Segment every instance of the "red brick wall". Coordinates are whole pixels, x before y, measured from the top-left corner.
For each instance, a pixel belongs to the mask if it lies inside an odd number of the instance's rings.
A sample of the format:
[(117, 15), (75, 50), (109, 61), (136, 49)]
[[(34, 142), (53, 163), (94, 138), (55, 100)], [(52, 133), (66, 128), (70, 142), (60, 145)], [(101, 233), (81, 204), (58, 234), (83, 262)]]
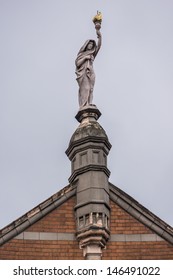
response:
[(157, 260), (173, 259), (173, 246), (168, 243), (164, 241), (162, 242), (158, 241), (156, 242), (108, 242), (107, 245), (106, 250), (103, 250), (103, 255), (102, 259), (107, 260), (105, 259), (116, 260), (128, 260), (132, 259), (137, 260), (141, 259), (146, 260), (154, 260), (159, 259)]
[(140, 223), (126, 212), (118, 206), (112, 201), (110, 201), (111, 210), (110, 229), (111, 233), (114, 234), (139, 234), (152, 233), (147, 227)]
[[(46, 240), (21, 240), (13, 239), (0, 247), (0, 259), (71, 259), (75, 260), (79, 259), (83, 259), (83, 252), (79, 248), (77, 241), (62, 241), (54, 240), (50, 241)], [(103, 250), (103, 259), (173, 259), (173, 246), (166, 241), (148, 242), (114, 242), (108, 241), (106, 249)], [(30, 227), (25, 231), (42, 232), (75, 233), (76, 228), (74, 214), (75, 198), (74, 196), (62, 205), (50, 213)], [(111, 226), (111, 234), (143, 234), (152, 233), (149, 229), (132, 217), (113, 202), (111, 200), (111, 218), (110, 222)]]
[[(173, 259), (173, 246), (166, 241), (148, 242), (150, 241), (144, 242), (114, 242), (108, 241), (106, 248), (106, 250), (103, 250), (103, 255), (102, 259), (113, 259), (111, 260), (117, 259), (121, 260), (130, 259)], [(148, 234), (154, 233), (145, 226), (139, 222), (118, 206), (114, 202), (110, 201), (111, 209), (111, 215), (110, 224), (111, 234), (145, 234), (150, 233)]]
[(26, 231), (41, 232), (56, 232), (65, 233), (63, 232), (70, 233), (75, 233), (76, 228), (74, 216), (74, 207), (76, 203), (75, 197), (72, 197), (72, 198), (68, 200), (55, 210), (50, 213), (27, 229)]
[(16, 259), (31, 260), (29, 259), (38, 260), (47, 260), (52, 259), (57, 260), (66, 259), (70, 259), (74, 260), (83, 259), (82, 250), (80, 250), (77, 242), (75, 241), (59, 241), (31, 240), (17, 240), (13, 239), (13, 240), (3, 245), (0, 249), (0, 259)]

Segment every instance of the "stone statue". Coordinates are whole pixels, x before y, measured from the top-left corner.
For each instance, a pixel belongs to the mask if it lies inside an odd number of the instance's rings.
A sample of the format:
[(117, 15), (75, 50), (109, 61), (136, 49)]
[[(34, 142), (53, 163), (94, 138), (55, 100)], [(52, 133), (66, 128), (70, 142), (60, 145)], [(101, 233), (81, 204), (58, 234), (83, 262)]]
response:
[(80, 108), (84, 107), (84, 106), (92, 104), (93, 96), (93, 90), (95, 82), (95, 75), (93, 67), (93, 62), (101, 46), (101, 34), (100, 30), (101, 26), (102, 16), (100, 12), (97, 12), (97, 14), (93, 19), (93, 23), (94, 21), (97, 36), (98, 40), (98, 43), (91, 39), (86, 41), (79, 51), (75, 62), (76, 66), (76, 70), (77, 80), (79, 87), (79, 104)]

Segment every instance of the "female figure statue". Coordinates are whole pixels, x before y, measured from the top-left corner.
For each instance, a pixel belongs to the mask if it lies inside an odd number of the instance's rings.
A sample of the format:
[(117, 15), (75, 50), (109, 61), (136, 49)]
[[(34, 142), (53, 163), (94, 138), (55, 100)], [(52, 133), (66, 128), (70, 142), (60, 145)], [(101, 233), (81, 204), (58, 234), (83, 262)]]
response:
[(79, 104), (80, 108), (87, 105), (92, 104), (93, 94), (93, 90), (95, 82), (95, 75), (93, 67), (93, 62), (101, 46), (101, 35), (100, 30), (99, 30), (101, 26), (99, 26), (96, 30), (98, 41), (97, 46), (95, 41), (93, 40), (87, 40), (80, 50), (78, 54), (75, 62), (76, 66), (76, 70), (77, 80), (79, 87), (79, 97), (78, 95), (79, 100)]

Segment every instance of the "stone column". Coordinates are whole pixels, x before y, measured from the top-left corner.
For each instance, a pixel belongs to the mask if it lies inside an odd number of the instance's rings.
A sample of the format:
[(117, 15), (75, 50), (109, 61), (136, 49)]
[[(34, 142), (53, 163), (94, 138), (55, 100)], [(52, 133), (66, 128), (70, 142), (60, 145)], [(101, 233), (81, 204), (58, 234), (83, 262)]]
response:
[(76, 117), (80, 124), (76, 131), (74, 133), (71, 139), (66, 153), (71, 162), (71, 174), (69, 181), (72, 185), (76, 185), (77, 190), (75, 211), (76, 221), (76, 235), (79, 242), (79, 245), (83, 252), (85, 259), (101, 259), (102, 251), (105, 247), (110, 234), (109, 229), (110, 206), (109, 205), (109, 194), (108, 179), (110, 175), (110, 172), (107, 167), (107, 156), (111, 147), (107, 136), (104, 130), (97, 121), (101, 114), (95, 105), (91, 105), (82, 108), (78, 113)]

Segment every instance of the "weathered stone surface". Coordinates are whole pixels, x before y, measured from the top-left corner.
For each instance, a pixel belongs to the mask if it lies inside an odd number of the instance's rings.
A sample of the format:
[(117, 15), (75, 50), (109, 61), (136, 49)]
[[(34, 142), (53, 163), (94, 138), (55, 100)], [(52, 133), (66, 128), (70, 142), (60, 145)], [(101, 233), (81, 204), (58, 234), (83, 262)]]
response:
[[(105, 247), (106, 243), (109, 238), (109, 221), (110, 217), (109, 196), (109, 188), (108, 179), (110, 175), (110, 172), (107, 167), (107, 156), (111, 147), (105, 131), (97, 121), (101, 114), (95, 105), (83, 107), (76, 116), (76, 119), (81, 123), (74, 133), (70, 141), (69, 146), (66, 152), (67, 155), (71, 161), (71, 168), (72, 172), (69, 181), (72, 185), (75, 182), (77, 188), (75, 212), (76, 216), (76, 233), (80, 248), (84, 249), (84, 256), (89, 248), (95, 250), (95, 253)], [(90, 253), (94, 256), (94, 252)]]

